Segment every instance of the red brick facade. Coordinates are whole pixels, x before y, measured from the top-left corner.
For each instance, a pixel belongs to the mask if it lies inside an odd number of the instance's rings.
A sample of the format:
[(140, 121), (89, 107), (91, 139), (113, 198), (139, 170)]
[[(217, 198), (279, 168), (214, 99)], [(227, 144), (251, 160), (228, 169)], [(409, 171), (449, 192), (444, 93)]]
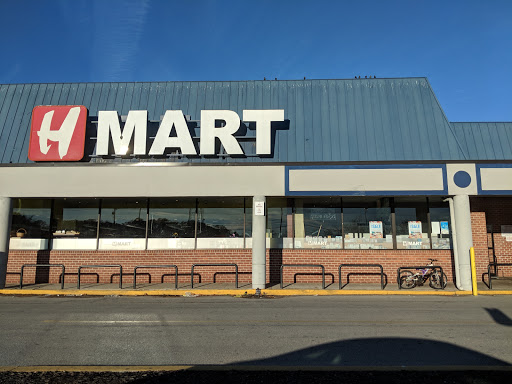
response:
[[(473, 240), (475, 251), (477, 274), (478, 280), (481, 280), (482, 274), (487, 273), (487, 266), (495, 257), (497, 263), (512, 263), (512, 239), (507, 240), (502, 233), (502, 226), (512, 226), (512, 198), (506, 197), (473, 197), (471, 201)], [(512, 276), (512, 267), (500, 267), (497, 273), (501, 276)]]
[[(138, 265), (174, 264), (178, 265), (180, 283), (190, 283), (191, 264), (204, 263), (237, 263), (239, 270), (239, 280), (241, 284), (251, 282), (252, 254), (249, 250), (146, 251), (11, 251), (9, 255), (7, 283), (12, 284), (18, 283), (21, 265), (27, 263), (41, 263), (62, 264), (66, 265), (66, 283), (76, 282), (77, 270), (80, 265), (119, 264), (123, 265), (123, 284), (133, 283), (133, 268)], [(438, 259), (440, 264), (444, 269), (450, 282), (453, 278), (451, 250), (424, 251), (420, 250), (400, 250), (388, 251), (366, 250), (285, 250), (273, 249), (267, 252), (267, 283), (280, 284), (280, 264), (322, 264), (325, 268), (327, 285), (338, 282), (338, 266), (343, 263), (382, 264), (389, 284), (395, 284), (397, 267), (409, 265), (424, 265), (430, 257)], [(213, 282), (214, 275), (217, 282), (234, 282), (234, 267), (197, 267), (194, 271), (196, 277), (194, 281), (198, 283), (200, 274), (202, 282)], [(321, 270), (317, 268), (290, 268), (284, 268), (284, 282), (291, 282), (321, 282)], [(342, 281), (346, 282), (348, 272), (351, 282), (380, 283), (380, 275), (377, 268), (346, 268), (342, 268)], [(101, 283), (118, 282), (118, 269), (83, 269), (84, 274), (81, 280), (86, 283), (99, 281)], [(59, 283), (60, 268), (53, 268), (49, 271), (45, 268), (39, 268), (37, 282)], [(151, 273), (153, 282), (160, 282), (162, 274), (174, 274), (173, 270), (140, 270), (141, 274), (136, 280), (141, 283), (148, 282), (147, 272)], [(24, 283), (34, 283), (35, 268), (28, 268), (24, 273)], [(164, 282), (174, 281), (173, 276), (166, 276)], [(99, 276), (90, 274), (96, 272)]]
[[(252, 254), (250, 249), (236, 250), (219, 250), (114, 251), (14, 251), (9, 252), (7, 284), (19, 283), (19, 273), (22, 263), (47, 263), (64, 264), (66, 268), (66, 282), (76, 282), (77, 269), (81, 265), (106, 264), (121, 264), (126, 275), (122, 280), (125, 285), (133, 282), (133, 268), (138, 265), (165, 264), (178, 264), (180, 283), (190, 283), (191, 264), (208, 263), (237, 263), (239, 270), (239, 280), (241, 285), (251, 283)], [(396, 284), (396, 274), (398, 266), (413, 265), (423, 265), (431, 258), (438, 259), (448, 277), (448, 281), (453, 281), (453, 271), (452, 254), (451, 250), (311, 250), (273, 249), (267, 252), (267, 282), (271, 284), (279, 284), (281, 264), (324, 264), (326, 275), (326, 284), (338, 283), (338, 266), (342, 263), (381, 264), (387, 277), (388, 284)], [(512, 241), (507, 241), (501, 234), (501, 225), (512, 225), (512, 198), (471, 198), (473, 241), (475, 249), (478, 282), (487, 270), (487, 264), (493, 260), (492, 250), (488, 250), (494, 236), (494, 251), (498, 262), (512, 263)], [(234, 282), (234, 267), (198, 267), (195, 271), (195, 282), (199, 282), (199, 274), (202, 282), (213, 282), (214, 276), (216, 282)], [(284, 281), (288, 283), (295, 281), (321, 283), (320, 268), (284, 268)], [(342, 281), (346, 282), (348, 273), (351, 282), (362, 282), (380, 284), (378, 269), (342, 268)], [(99, 281), (101, 283), (118, 282), (118, 269), (86, 269), (83, 278), (84, 283)], [(165, 282), (174, 282), (173, 270), (153, 270), (142, 270), (138, 282), (148, 282), (148, 272), (152, 277), (152, 282), (160, 282), (163, 273)], [(50, 271), (40, 268), (37, 277), (37, 281), (55, 283), (59, 281), (60, 270), (53, 267)], [(24, 283), (31, 283), (35, 282), (35, 268), (30, 268), (25, 271)], [(512, 276), (512, 268), (500, 268), (500, 274)], [(493, 233), (488, 235), (487, 224), (493, 224)]]

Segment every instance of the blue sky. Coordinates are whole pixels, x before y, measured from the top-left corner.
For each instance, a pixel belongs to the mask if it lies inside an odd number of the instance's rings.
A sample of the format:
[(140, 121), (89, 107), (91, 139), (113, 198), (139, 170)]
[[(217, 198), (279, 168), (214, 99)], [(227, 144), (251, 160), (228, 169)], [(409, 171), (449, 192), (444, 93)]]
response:
[(451, 0), (369, 1), (299, 0), (227, 1), (98, 0), (0, 0), (0, 42), (2, 49), (0, 60), (0, 83), (49, 82), (167, 81), (212, 80), (299, 79), (352, 78), (356, 75), (386, 77), (427, 76), (450, 121), (512, 121), (512, 0), (461, 1)]

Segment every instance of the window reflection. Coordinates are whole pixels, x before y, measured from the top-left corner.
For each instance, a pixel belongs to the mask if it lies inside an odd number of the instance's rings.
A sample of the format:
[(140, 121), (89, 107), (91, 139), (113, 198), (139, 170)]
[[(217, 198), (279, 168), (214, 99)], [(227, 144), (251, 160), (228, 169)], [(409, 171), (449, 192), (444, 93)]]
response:
[(244, 237), (244, 205), (243, 198), (210, 198), (208, 199), (199, 199), (198, 208), (198, 227), (197, 231), (198, 237)]
[(24, 238), (41, 239), (49, 239), (50, 229), (51, 200), (23, 199), (14, 199), (13, 204), (13, 212), (11, 229), (11, 237), (20, 239)]
[(431, 226), (431, 231), (432, 249), (451, 249), (451, 229), (450, 212), (448, 203), (444, 202), (439, 198), (429, 198), (429, 207)]
[[(52, 208), (52, 200), (36, 199), (13, 199), (13, 211), (10, 248), (15, 249), (47, 249), (51, 233), (52, 249), (96, 249), (98, 245), (100, 249), (177, 249), (251, 248), (252, 244), (252, 197), (226, 198), (157, 198), (149, 200), (149, 212), (146, 199), (54, 199)], [(266, 211), (266, 236), (268, 248), (369, 249), (393, 249), (392, 204), (394, 211), (397, 249), (451, 249), (450, 216), (449, 206), (439, 197), (399, 197), (393, 198), (351, 197), (343, 198), (343, 205), (340, 197), (304, 198), (267, 198)], [(98, 235), (98, 210), (101, 215)]]
[(244, 198), (227, 198), (204, 198), (198, 200), (197, 231), (197, 249), (220, 248), (244, 248)]
[(101, 211), (100, 232), (100, 237), (105, 238), (145, 238), (146, 234), (146, 221), (147, 211), (145, 199), (129, 199), (117, 200), (105, 199), (102, 203)]
[(266, 230), (267, 244), (267, 248), (293, 248), (293, 219), (292, 208), (293, 200), (289, 200), (285, 198), (269, 198), (267, 201), (267, 226)]
[(195, 219), (196, 201), (192, 198), (187, 199), (150, 199), (148, 237), (153, 238), (194, 238), (195, 234)]
[(53, 222), (52, 229), (54, 238), (65, 238), (69, 237), (84, 238), (92, 238), (96, 239), (97, 235), (97, 225), (99, 209), (99, 200), (64, 199), (60, 200), (55, 200), (54, 205)]
[(396, 239), (397, 245), (397, 249), (430, 249), (430, 242), (428, 230), (428, 212), (427, 199), (424, 197), (397, 197), (395, 200)]
[(391, 218), (390, 198), (343, 198), (343, 221), (344, 241), (346, 249), (393, 249), (393, 242)]
[(341, 226), (341, 198), (324, 198), (322, 199), (295, 199), (295, 248), (302, 248), (341, 249), (343, 244)]

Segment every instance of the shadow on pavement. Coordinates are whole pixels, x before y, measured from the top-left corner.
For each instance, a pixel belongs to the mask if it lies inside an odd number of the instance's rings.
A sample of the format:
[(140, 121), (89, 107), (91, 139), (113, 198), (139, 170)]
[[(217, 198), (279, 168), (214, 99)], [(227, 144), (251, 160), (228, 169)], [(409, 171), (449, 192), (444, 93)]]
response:
[(485, 309), (493, 319), (495, 322), (501, 325), (508, 326), (512, 326), (512, 319), (510, 318), (504, 313), (500, 310), (495, 308), (485, 308)]
[(365, 338), (328, 343), (262, 359), (245, 361), (225, 366), (201, 366), (179, 371), (127, 372), (0, 372), (0, 382), (5, 383), (91, 383), (131, 383), (135, 384), (150, 383), (236, 383), (241, 384), (264, 383), (294, 384), (339, 383), (348, 384), (377, 383), (424, 384), (438, 383), (491, 384), (509, 382), (512, 372), (512, 365), (505, 361), (465, 348), (448, 343), (418, 338)]
[(425, 339), (407, 338), (365, 338), (340, 341), (324, 344), (264, 359), (240, 362), (236, 365), (298, 366), (357, 367), (385, 367), (448, 366), (511, 366), (509, 363), (470, 349), (443, 342)]

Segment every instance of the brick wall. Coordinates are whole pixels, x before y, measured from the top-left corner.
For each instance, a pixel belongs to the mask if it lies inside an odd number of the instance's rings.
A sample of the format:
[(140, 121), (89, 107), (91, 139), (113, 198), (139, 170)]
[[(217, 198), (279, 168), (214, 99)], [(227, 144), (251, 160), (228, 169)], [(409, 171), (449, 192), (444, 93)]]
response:
[[(193, 263), (237, 263), (239, 268), (239, 281), (246, 284), (251, 282), (252, 257), (250, 249), (242, 250), (218, 250), (114, 251), (20, 251), (14, 250), (9, 253), (7, 283), (12, 284), (19, 282), (19, 273), (22, 263), (49, 263), (64, 264), (66, 268), (66, 282), (76, 282), (78, 265), (97, 264), (121, 264), (126, 275), (123, 279), (124, 284), (132, 283), (133, 269), (136, 265), (153, 264), (176, 264), (179, 268), (179, 282), (190, 283), (190, 268)], [(273, 249), (267, 252), (267, 283), (279, 284), (280, 264), (323, 264), (326, 269), (326, 283), (338, 283), (338, 266), (342, 263), (375, 263), (382, 264), (389, 284), (396, 284), (396, 271), (398, 267), (409, 264), (424, 265), (429, 257), (437, 259), (448, 275), (448, 280), (452, 282), (453, 270), (451, 250), (434, 250), (430, 251), (416, 250), (289, 250)], [(507, 241), (501, 233), (502, 225), (512, 225), (512, 198), (494, 197), (472, 197), (471, 202), (471, 218), (478, 280), (486, 273), (488, 263), (493, 261), (493, 252), (488, 250), (494, 238), (494, 252), (498, 262), (512, 263), (512, 241)], [(223, 267), (197, 267), (195, 281), (199, 282), (199, 275), (203, 282), (213, 281), (214, 277), (217, 282), (234, 282), (233, 268)], [(284, 282), (321, 282), (320, 268), (284, 268)], [(344, 268), (342, 272), (342, 279), (345, 283), (350, 272), (350, 282), (364, 282), (379, 283), (379, 276), (376, 269)], [(55, 283), (59, 281), (60, 270), (39, 268), (30, 268), (25, 271), (24, 282), (31, 283), (35, 281)], [(113, 269), (85, 269), (83, 279), (84, 283), (96, 282), (98, 278), (100, 283), (118, 282), (118, 271)], [(148, 271), (152, 277), (152, 282), (159, 282), (163, 273), (166, 282), (174, 281), (172, 276), (173, 270), (141, 270), (140, 283), (148, 282)], [(500, 275), (512, 276), (512, 268), (500, 268)], [(492, 225), (492, 232), (488, 234), (487, 225)]]
[[(127, 274), (123, 279), (124, 284), (133, 283), (133, 268), (138, 265), (165, 264), (177, 264), (179, 269), (179, 282), (189, 283), (191, 265), (201, 263), (238, 263), (240, 283), (251, 283), (252, 257), (252, 250), (220, 250), (112, 251), (13, 251), (9, 252), (7, 283), (12, 284), (18, 283), (21, 265), (27, 263), (41, 263), (62, 264), (66, 265), (66, 283), (73, 283), (77, 281), (77, 270), (80, 265), (109, 264), (122, 264), (123, 274)], [(390, 286), (396, 284), (396, 271), (399, 266), (410, 265), (425, 265), (429, 258), (436, 258), (445, 271), (449, 281), (453, 281), (451, 250), (388, 250), (384, 251), (372, 250), (290, 250), (273, 249), (267, 252), (267, 283), (279, 284), (281, 264), (321, 264), (325, 266), (326, 274), (326, 285), (338, 281), (338, 266), (342, 263), (358, 263), (373, 264), (382, 264)], [(234, 269), (227, 267), (199, 267), (193, 271), (196, 276), (194, 281), (198, 283), (200, 274), (202, 282), (212, 282), (215, 274), (216, 282), (234, 282)], [(310, 282), (321, 283), (320, 268), (284, 268), (284, 282)], [(342, 268), (342, 281), (346, 282), (348, 272), (351, 283), (364, 282), (380, 284), (380, 275), (378, 269)], [(45, 282), (58, 283), (61, 271), (57, 268), (38, 268), (37, 277), (35, 267), (24, 271), (24, 283)], [(81, 282), (90, 283), (98, 281), (101, 283), (118, 282), (118, 269), (85, 269)], [(151, 272), (152, 282), (160, 282), (162, 274), (166, 274), (164, 282), (174, 282), (172, 270), (139, 270), (142, 274), (136, 278), (138, 283), (148, 282), (148, 277), (144, 272)]]
[[(477, 271), (477, 276), (480, 280), (483, 273), (487, 273), (487, 266), (489, 262), (493, 262), (493, 250), (487, 248), (492, 246), (494, 239), (494, 254), (498, 263), (512, 263), (512, 241), (507, 241), (505, 236), (502, 236), (502, 225), (512, 226), (512, 198), (504, 197), (472, 197), (471, 201), (473, 240), (474, 245)], [(500, 267), (499, 272), (499, 276), (512, 276), (512, 267)], [(487, 226), (492, 226), (488, 231)]]

